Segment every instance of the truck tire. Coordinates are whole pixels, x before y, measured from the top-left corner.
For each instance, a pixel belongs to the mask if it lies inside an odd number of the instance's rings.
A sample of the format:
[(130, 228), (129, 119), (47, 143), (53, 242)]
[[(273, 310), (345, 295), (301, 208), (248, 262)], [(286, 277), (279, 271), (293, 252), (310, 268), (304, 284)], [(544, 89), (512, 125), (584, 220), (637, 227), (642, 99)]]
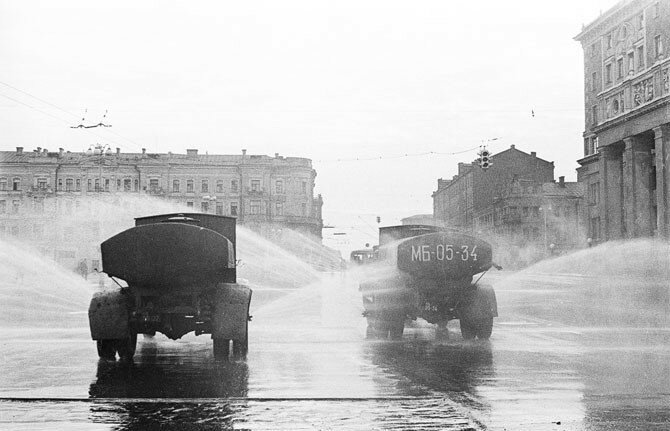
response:
[(492, 334), (493, 322), (493, 316), (488, 318), (479, 320), (477, 323), (476, 329), (477, 337), (483, 340), (488, 340)]
[(123, 360), (131, 360), (135, 353), (136, 349), (137, 338), (137, 334), (132, 334), (127, 337), (123, 339), (115, 340), (115, 347), (120, 359)]
[(213, 338), (213, 349), (214, 357), (218, 359), (228, 359), (229, 355), (230, 347), (230, 340), (221, 338)]
[(403, 334), (404, 330), (404, 319), (399, 318), (389, 322), (389, 327), (390, 339), (394, 340), (398, 340), (402, 339)]
[(236, 357), (243, 358), (247, 356), (248, 350), (248, 320), (247, 322), (245, 332), (245, 336), (243, 340), (233, 340), (233, 355)]
[(473, 322), (471, 322), (466, 319), (460, 318), (460, 327), (462, 336), (464, 340), (471, 340), (475, 338), (477, 334), (476, 327)]
[(97, 340), (96, 343), (98, 355), (102, 359), (110, 360), (114, 360), (116, 355), (116, 349), (115, 340)]

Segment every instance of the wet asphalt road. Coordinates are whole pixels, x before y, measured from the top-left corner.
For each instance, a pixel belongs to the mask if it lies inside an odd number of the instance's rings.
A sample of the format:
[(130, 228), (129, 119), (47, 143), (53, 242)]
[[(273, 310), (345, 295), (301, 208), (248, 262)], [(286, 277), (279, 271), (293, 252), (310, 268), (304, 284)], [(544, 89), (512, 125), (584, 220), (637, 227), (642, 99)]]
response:
[[(189, 336), (175, 342), (162, 337), (140, 338), (134, 364), (98, 361), (94, 344), (89, 338), (85, 314), (67, 317), (81, 323), (70, 328), (4, 329), (0, 336), (0, 429), (361, 429), (621, 430), (670, 430), (670, 334), (666, 308), (651, 309), (637, 320), (627, 318), (631, 308), (608, 302), (607, 312), (599, 302), (608, 298), (601, 281), (578, 274), (554, 273), (510, 274), (503, 272), (484, 278), (496, 286), (500, 312), (491, 341), (463, 342), (456, 322), (450, 323), (450, 338), (436, 340), (433, 326), (418, 321), (407, 329), (401, 342), (364, 340), (365, 327), (354, 275), (325, 275), (323, 282), (289, 293), (257, 292), (250, 329), (250, 351), (246, 360), (214, 361), (209, 338)], [(600, 287), (600, 296), (584, 296), (585, 285), (590, 293)], [(657, 283), (660, 290), (667, 288), (664, 281)]]

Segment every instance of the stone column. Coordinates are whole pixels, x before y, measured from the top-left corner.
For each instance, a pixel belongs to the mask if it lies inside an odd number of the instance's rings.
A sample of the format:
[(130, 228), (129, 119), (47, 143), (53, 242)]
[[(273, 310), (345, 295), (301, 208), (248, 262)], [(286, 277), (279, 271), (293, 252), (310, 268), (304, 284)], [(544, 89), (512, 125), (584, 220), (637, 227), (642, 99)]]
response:
[(670, 199), (670, 123), (654, 128), (653, 130), (655, 134), (655, 153), (656, 175), (656, 194), (658, 235), (664, 238), (670, 237), (670, 231), (669, 210), (668, 206)]
[(623, 237), (623, 215), (622, 204), (623, 200), (622, 179), (622, 170), (623, 168), (621, 152), (608, 145), (599, 148), (600, 156), (599, 163), (601, 198), (600, 210), (601, 230), (606, 240), (619, 239)]
[(623, 194), (624, 228), (626, 238), (632, 238), (642, 236), (650, 236), (652, 232), (651, 211), (651, 195), (650, 178), (652, 162), (650, 149), (639, 137), (624, 138), (625, 148), (623, 156)]

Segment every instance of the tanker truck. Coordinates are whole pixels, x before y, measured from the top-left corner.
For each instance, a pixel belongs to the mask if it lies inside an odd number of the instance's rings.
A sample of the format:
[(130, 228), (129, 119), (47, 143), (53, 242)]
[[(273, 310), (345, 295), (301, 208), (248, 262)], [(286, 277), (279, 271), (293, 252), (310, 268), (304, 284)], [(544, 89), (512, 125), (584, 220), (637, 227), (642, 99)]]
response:
[(101, 244), (103, 271), (117, 284), (116, 288), (103, 290), (94, 294), (88, 311), (91, 335), (96, 344), (99, 357), (114, 360), (117, 354), (123, 360), (131, 360), (135, 352), (138, 334), (154, 335), (159, 331), (171, 339), (178, 339), (192, 331), (196, 335), (211, 334), (214, 357), (227, 358), (231, 355), (245, 356), (248, 348), (248, 333), (249, 309), (252, 291), (247, 287), (236, 282), (236, 219), (232, 217), (195, 213), (180, 213), (135, 218), (135, 226), (108, 239)]
[(376, 252), (373, 274), (378, 275), (361, 283), (359, 289), (363, 297), (364, 313), (368, 323), (366, 334), (368, 338), (385, 338), (398, 339), (402, 337), (406, 321), (421, 318), (438, 326), (438, 333), (445, 333), (448, 320), (459, 319), (463, 339), (488, 339), (492, 334), (493, 318), (497, 316), (497, 304), (494, 290), (489, 286), (478, 283), (473, 277), (493, 267), (500, 268), (492, 262), (492, 248), (487, 242), (466, 234), (436, 226), (418, 225), (402, 225), (379, 228), (379, 245)]

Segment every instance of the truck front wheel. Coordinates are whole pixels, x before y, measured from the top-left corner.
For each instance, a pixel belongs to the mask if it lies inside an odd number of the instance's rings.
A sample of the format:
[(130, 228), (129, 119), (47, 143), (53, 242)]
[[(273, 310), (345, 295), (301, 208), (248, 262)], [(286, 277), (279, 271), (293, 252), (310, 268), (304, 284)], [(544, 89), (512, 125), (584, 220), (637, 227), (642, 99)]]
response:
[(98, 354), (101, 359), (111, 360), (115, 360), (116, 351), (115, 340), (97, 340), (96, 342), (97, 350)]

